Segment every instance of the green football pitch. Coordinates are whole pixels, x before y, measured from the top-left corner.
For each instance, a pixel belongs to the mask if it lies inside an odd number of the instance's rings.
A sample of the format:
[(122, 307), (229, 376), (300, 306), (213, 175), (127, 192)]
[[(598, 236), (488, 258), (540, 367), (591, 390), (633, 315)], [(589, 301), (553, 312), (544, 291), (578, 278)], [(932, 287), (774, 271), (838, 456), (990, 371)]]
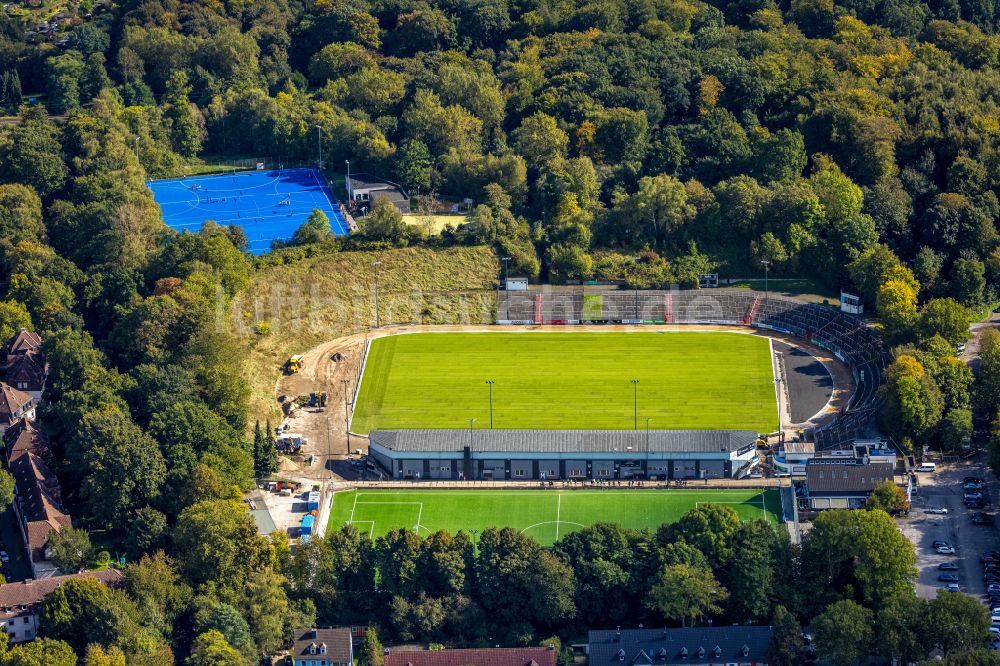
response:
[(395, 335), (372, 340), (351, 427), (355, 432), (366, 433), (372, 429), (413, 428), (466, 428), (473, 417), (477, 428), (490, 428), (490, 395), (487, 380), (492, 380), (493, 427), (503, 429), (630, 429), (649, 418), (651, 429), (746, 429), (768, 433), (779, 427), (769, 339), (755, 335), (718, 332), (492, 332), (488, 333), (427, 333)]
[(332, 532), (349, 523), (375, 538), (397, 528), (413, 530), (424, 536), (442, 530), (453, 533), (495, 527), (511, 527), (534, 538), (542, 545), (550, 545), (566, 534), (598, 522), (612, 522), (633, 529), (655, 528), (662, 524), (675, 522), (690, 509), (705, 503), (725, 504), (734, 508), (743, 520), (764, 519), (776, 524), (781, 516), (780, 497), (777, 490), (664, 490), (625, 489), (620, 490), (365, 490), (336, 493), (328, 529)]

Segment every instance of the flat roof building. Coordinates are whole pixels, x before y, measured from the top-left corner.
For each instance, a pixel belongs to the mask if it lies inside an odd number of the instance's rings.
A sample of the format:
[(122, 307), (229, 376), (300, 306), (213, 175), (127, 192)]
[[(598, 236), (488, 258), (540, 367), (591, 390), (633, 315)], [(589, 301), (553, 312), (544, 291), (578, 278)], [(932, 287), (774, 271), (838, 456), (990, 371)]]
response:
[(414, 429), (410, 430), (374, 430), (369, 433), (369, 455), (394, 479), (538, 480), (555, 479), (692, 479), (733, 478), (756, 457), (757, 432), (746, 430), (579, 430), (475, 430)]

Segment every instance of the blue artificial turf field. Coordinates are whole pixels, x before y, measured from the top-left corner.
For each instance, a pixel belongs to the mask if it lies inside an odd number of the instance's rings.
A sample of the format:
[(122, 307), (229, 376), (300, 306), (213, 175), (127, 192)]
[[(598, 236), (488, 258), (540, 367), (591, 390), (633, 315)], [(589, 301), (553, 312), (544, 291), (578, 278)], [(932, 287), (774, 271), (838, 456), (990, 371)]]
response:
[(212, 220), (223, 226), (236, 225), (242, 227), (250, 243), (250, 251), (257, 255), (269, 251), (272, 240), (288, 240), (315, 209), (322, 210), (329, 218), (333, 232), (338, 235), (347, 234), (347, 225), (336, 204), (335, 199), (315, 169), (303, 168), (276, 171), (249, 171), (223, 175), (197, 176), (147, 182), (156, 202), (161, 206), (165, 224), (175, 230), (197, 232), (206, 220)]

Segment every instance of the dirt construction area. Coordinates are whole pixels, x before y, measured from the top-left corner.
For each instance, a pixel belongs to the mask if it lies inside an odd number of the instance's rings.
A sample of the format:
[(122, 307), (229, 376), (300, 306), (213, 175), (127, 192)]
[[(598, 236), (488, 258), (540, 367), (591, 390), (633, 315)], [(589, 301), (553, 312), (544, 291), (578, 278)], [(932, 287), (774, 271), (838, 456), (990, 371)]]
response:
[[(918, 473), (919, 489), (913, 498), (910, 515), (901, 521), (901, 530), (915, 545), (919, 575), (917, 590), (918, 596), (932, 599), (947, 582), (939, 581), (940, 574), (953, 573), (958, 574), (960, 590), (982, 600), (984, 592), (983, 569), (980, 559), (984, 550), (1000, 547), (1000, 536), (997, 525), (974, 525), (971, 520), (973, 512), (963, 504), (963, 478), (967, 476), (982, 478), (986, 483), (983, 493), (987, 501), (984, 511), (991, 513), (995, 511), (997, 484), (988, 467), (980, 462), (967, 462), (959, 464), (937, 463), (936, 473)], [(938, 554), (932, 545), (935, 540), (946, 541), (957, 550), (955, 555)], [(941, 571), (939, 565), (950, 561), (958, 566), (958, 571)], [(947, 514), (928, 513), (927, 509), (947, 509)]]
[[(281, 425), (285, 433), (301, 434), (306, 440), (299, 454), (281, 457), (281, 473), (311, 479), (355, 480), (361, 478), (362, 468), (354, 452), (367, 453), (367, 437), (351, 434), (349, 445), (346, 425), (350, 418), (367, 342), (374, 337), (420, 331), (454, 332), (471, 331), (611, 331), (662, 331), (732, 330), (778, 338), (783, 337), (772, 332), (736, 327), (687, 325), (663, 326), (583, 326), (563, 327), (478, 325), (474, 326), (392, 326), (333, 340), (303, 352), (300, 372), (280, 376), (275, 383), (274, 395), (285, 417)], [(831, 418), (845, 405), (855, 388), (849, 371), (826, 351), (803, 344), (802, 340), (792, 339), (794, 346), (806, 349), (831, 372), (831, 386), (824, 391), (829, 400), (813, 421), (820, 422)], [(296, 400), (322, 390), (327, 392), (326, 407), (298, 405)], [(796, 388), (783, 382), (783, 418), (789, 435), (794, 434), (795, 428), (790, 425), (788, 391)]]

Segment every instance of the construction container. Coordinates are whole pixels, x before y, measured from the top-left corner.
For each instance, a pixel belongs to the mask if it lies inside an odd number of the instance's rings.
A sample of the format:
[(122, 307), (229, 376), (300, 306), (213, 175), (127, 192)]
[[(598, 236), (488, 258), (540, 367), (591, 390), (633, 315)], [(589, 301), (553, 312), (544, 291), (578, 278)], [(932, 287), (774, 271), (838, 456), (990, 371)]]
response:
[(320, 493), (313, 491), (308, 493), (307, 500), (307, 510), (311, 510), (318, 509), (320, 504)]
[(303, 519), (301, 524), (300, 535), (311, 535), (313, 531), (315, 522), (315, 517), (311, 515), (306, 515)]

